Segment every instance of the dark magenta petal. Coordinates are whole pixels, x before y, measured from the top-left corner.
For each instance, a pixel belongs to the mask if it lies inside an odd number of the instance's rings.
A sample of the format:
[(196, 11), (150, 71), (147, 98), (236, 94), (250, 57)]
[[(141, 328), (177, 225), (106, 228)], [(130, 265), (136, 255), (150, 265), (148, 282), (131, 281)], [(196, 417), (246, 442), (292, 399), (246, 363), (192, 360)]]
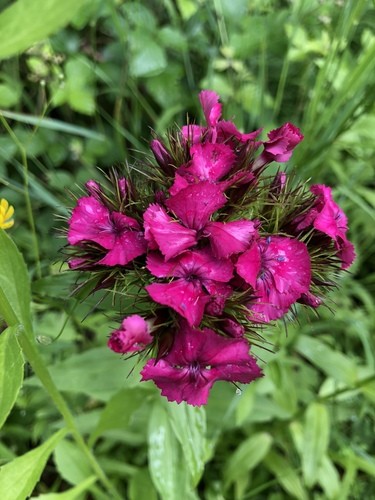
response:
[(176, 268), (178, 272), (179, 261), (177, 257), (177, 259), (171, 259), (167, 261), (165, 259), (159, 252), (150, 252), (147, 257), (147, 268), (151, 273), (153, 275), (159, 278), (175, 276)]
[(333, 200), (331, 188), (324, 185), (313, 185), (310, 189), (313, 194), (317, 197), (317, 213), (313, 222), (314, 228), (326, 234), (336, 241), (338, 236), (344, 236), (348, 228), (346, 215), (338, 205)]
[(290, 123), (286, 123), (281, 127), (271, 131), (268, 135), (270, 141), (264, 142), (264, 152), (273, 157), (273, 160), (279, 162), (285, 162), (289, 160), (295, 147), (303, 140), (303, 136), (301, 132), (297, 127)]
[(167, 214), (164, 208), (156, 204), (151, 204), (144, 213), (144, 219), (145, 237), (151, 244), (154, 240), (158, 245), (160, 250), (167, 260), (176, 256), (185, 250), (196, 244), (196, 232), (192, 229), (187, 228), (183, 226)]
[(142, 232), (126, 230), (124, 232), (116, 237), (113, 245), (104, 258), (99, 261), (98, 264), (110, 266), (125, 265), (137, 257), (145, 253), (147, 249), (147, 245)]
[(223, 120), (218, 123), (217, 130), (218, 141), (223, 142), (228, 140), (234, 138), (244, 143), (249, 142), (255, 141), (255, 139), (259, 136), (263, 129), (259, 129), (250, 133), (244, 134), (238, 130), (233, 122)]
[(218, 258), (227, 258), (231, 255), (244, 252), (249, 246), (251, 242), (258, 234), (254, 222), (246, 220), (240, 220), (226, 223), (218, 222), (211, 222), (206, 225), (205, 230), (205, 235), (207, 235), (210, 241), (213, 252)]
[(212, 91), (208, 90), (204, 90), (200, 92), (199, 97), (201, 104), (206, 120), (208, 127), (215, 127), (221, 115), (222, 110), (222, 106), (219, 102), (219, 95)]
[(356, 257), (356, 254), (354, 246), (351, 242), (344, 237), (338, 237), (335, 244), (338, 251), (337, 255), (341, 259), (342, 263), (342, 269), (346, 269), (350, 267), (350, 266), (354, 261)]
[(191, 185), (180, 191), (175, 195), (168, 199), (166, 203), (167, 207), (171, 210), (180, 218), (184, 225), (191, 229), (200, 230), (206, 225), (211, 215), (226, 204), (226, 199), (220, 186), (211, 183), (206, 180), (197, 184)]
[(209, 391), (215, 381), (208, 380), (201, 375), (195, 378), (191, 377), (189, 369), (185, 367), (175, 367), (168, 364), (162, 359), (158, 361), (151, 359), (147, 363), (141, 372), (142, 377), (142, 381), (153, 380), (156, 386), (160, 389), (163, 396), (167, 397), (168, 401), (180, 403), (184, 401), (189, 404), (195, 406), (200, 406), (206, 404), (208, 399)]
[(189, 171), (199, 179), (202, 180), (217, 181), (227, 174), (231, 170), (236, 158), (232, 148), (224, 144), (218, 144), (206, 143), (193, 145), (190, 149), (192, 160), (191, 164), (185, 170)]
[(169, 192), (172, 196), (176, 194), (180, 191), (190, 185), (192, 183), (187, 180), (187, 178), (183, 176), (178, 173), (176, 173), (174, 178), (174, 182), (172, 186), (170, 187)]
[(201, 249), (203, 250), (189, 251), (184, 253), (179, 259), (180, 266), (183, 271), (176, 273), (176, 275), (189, 277), (193, 275), (198, 277), (201, 280), (214, 280), (220, 282), (227, 283), (232, 278), (233, 272), (233, 263), (229, 260), (218, 260), (209, 249)]
[(169, 283), (154, 283), (145, 287), (147, 291), (153, 300), (158, 303), (172, 308), (179, 314), (186, 319), (191, 326), (197, 326), (201, 322), (204, 312), (205, 305), (209, 301), (209, 297), (203, 290), (201, 285), (197, 281), (189, 282), (183, 279), (178, 279)]
[[(277, 236), (260, 239), (257, 244), (261, 254), (261, 268), (256, 282), (255, 293), (257, 298), (248, 305), (253, 313), (252, 320), (266, 322), (279, 318), (287, 312), (292, 304), (300, 298), (302, 294), (308, 292), (311, 284), (311, 269), (309, 253), (305, 244), (295, 239)], [(246, 267), (246, 262), (241, 263)]]
[(256, 281), (261, 269), (261, 252), (256, 242), (251, 247), (238, 258), (236, 266), (237, 272), (243, 279), (255, 289), (256, 287)]
[(87, 197), (83, 197), (78, 200), (77, 205), (73, 210), (69, 223), (68, 236), (67, 238), (70, 245), (76, 245), (84, 241), (89, 241), (97, 243), (107, 250), (113, 247), (114, 239), (113, 228), (111, 224), (110, 215), (108, 208), (101, 204), (96, 198), (91, 196)]

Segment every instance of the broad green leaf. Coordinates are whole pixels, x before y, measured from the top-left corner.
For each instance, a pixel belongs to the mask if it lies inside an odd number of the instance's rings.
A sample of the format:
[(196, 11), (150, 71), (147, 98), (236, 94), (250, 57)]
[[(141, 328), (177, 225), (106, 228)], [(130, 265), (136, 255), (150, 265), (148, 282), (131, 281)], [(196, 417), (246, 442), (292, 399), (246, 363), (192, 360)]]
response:
[(24, 324), (26, 331), (31, 331), (30, 300), (30, 286), (28, 273), (25, 263), (21, 254), (12, 240), (4, 231), (0, 229), (0, 313), (4, 318), (9, 327), (18, 324)]
[(62, 2), (59, 0), (18, 0), (0, 13), (0, 29), (2, 41), (0, 48), (0, 59), (12, 56), (25, 50), (35, 43), (44, 39), (71, 21), (75, 14), (86, 2), (86, 0), (65, 0)]
[(64, 440), (59, 443), (54, 452), (54, 460), (57, 468), (62, 478), (66, 480), (70, 484), (77, 485), (92, 476), (92, 469), (85, 456), (75, 443), (67, 440)]
[(176, 436), (181, 445), (182, 450), (186, 463), (192, 477), (193, 484), (196, 485), (199, 481), (203, 472), (207, 455), (206, 424), (206, 416), (204, 408), (193, 407), (186, 404), (182, 404), (170, 403), (167, 408), (171, 419), (171, 425)]
[(308, 359), (325, 373), (330, 376), (349, 385), (351, 385), (355, 383), (357, 379), (357, 368), (353, 360), (338, 351), (335, 351), (318, 339), (301, 335), (298, 339), (296, 345), (298, 352)]
[(128, 495), (129, 500), (157, 500), (157, 493), (151, 480), (149, 472), (147, 468), (143, 468), (138, 470), (129, 480)]
[(167, 68), (167, 62), (164, 49), (154, 41), (154, 40), (143, 33), (141, 41), (142, 43), (140, 46), (135, 40), (134, 45), (138, 48), (134, 49), (134, 53), (130, 62), (130, 71), (133, 77), (145, 77), (157, 75)]
[(256, 466), (262, 461), (269, 451), (272, 443), (272, 438), (270, 434), (264, 432), (262, 433), (254, 434), (243, 442), (234, 452), (230, 457), (224, 469), (224, 478), (225, 486), (227, 487)]
[(23, 370), (24, 360), (16, 337), (17, 327), (9, 327), (0, 334), (0, 428), (1, 428), (13, 406), (16, 400), (17, 396), (22, 384), (24, 372)]
[(284, 457), (276, 452), (272, 451), (265, 457), (264, 462), (265, 466), (276, 476), (282, 488), (294, 498), (301, 500), (308, 500), (308, 496), (303, 486), (300, 478), (295, 471), (295, 469), (290, 466), (286, 457)]
[(127, 426), (132, 415), (145, 400), (145, 392), (136, 388), (129, 388), (120, 391), (110, 400), (101, 414), (100, 419), (89, 440), (90, 446), (93, 446), (97, 438), (103, 434), (106, 430), (113, 429), (125, 429)]
[(51, 453), (56, 446), (66, 433), (66, 429), (62, 429), (49, 438), (45, 443), (23, 455), (17, 458), (0, 468), (0, 491), (2, 500), (23, 500), (29, 496), (35, 487), (44, 469), (46, 463)]
[[(100, 347), (72, 356), (59, 363), (55, 363), (49, 367), (49, 371), (57, 387), (61, 391), (65, 391), (75, 393), (82, 393), (103, 401), (108, 401), (115, 393), (124, 388), (135, 387), (142, 391), (147, 389), (147, 385), (139, 383), (140, 379), (139, 371), (142, 365), (138, 364), (134, 367), (134, 359), (130, 360), (125, 360), (121, 358), (106, 347)], [(32, 377), (24, 381), (26, 385), (40, 385), (40, 381), (36, 377)]]
[(182, 459), (180, 446), (174, 433), (170, 422), (170, 418), (167, 412), (161, 404), (159, 400), (157, 400), (151, 412), (149, 423), (148, 447), (149, 467), (151, 477), (156, 488), (163, 499), (174, 500), (188, 499), (196, 497), (190, 484), (190, 481), (185, 466), (184, 460)]
[(36, 497), (33, 497), (33, 499), (38, 500), (73, 500), (82, 499), (86, 497), (81, 496), (89, 490), (89, 489), (97, 480), (96, 476), (92, 476), (83, 481), (76, 486), (70, 489), (60, 493), (52, 493), (42, 494)]
[(340, 484), (339, 476), (338, 472), (336, 468), (328, 456), (324, 455), (322, 458), (320, 467), (318, 473), (317, 477), (317, 481), (323, 489), (327, 498), (330, 499), (335, 499), (339, 498)]
[(148, 443), (149, 467), (151, 476), (154, 484), (162, 497), (177, 500), (179, 489), (177, 482), (178, 450), (178, 442), (172, 430), (169, 418), (165, 409), (159, 404), (155, 404), (150, 415)]
[(329, 417), (327, 409), (325, 405), (317, 403), (312, 403), (307, 409), (305, 417), (302, 453), (302, 469), (304, 478), (307, 486), (311, 487), (316, 483), (319, 470), (322, 465), (322, 461), (327, 451), (329, 440)]

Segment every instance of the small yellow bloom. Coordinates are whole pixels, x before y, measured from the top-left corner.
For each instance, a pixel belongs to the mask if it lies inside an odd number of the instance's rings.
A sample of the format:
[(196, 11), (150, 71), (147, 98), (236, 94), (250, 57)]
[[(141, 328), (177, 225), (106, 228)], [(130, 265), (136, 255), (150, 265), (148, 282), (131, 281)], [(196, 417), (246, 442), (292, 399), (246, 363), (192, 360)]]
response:
[(1, 199), (0, 204), (0, 228), (5, 229), (7, 229), (13, 226), (14, 222), (13, 218), (14, 210), (13, 206), (9, 205), (8, 201), (4, 199)]

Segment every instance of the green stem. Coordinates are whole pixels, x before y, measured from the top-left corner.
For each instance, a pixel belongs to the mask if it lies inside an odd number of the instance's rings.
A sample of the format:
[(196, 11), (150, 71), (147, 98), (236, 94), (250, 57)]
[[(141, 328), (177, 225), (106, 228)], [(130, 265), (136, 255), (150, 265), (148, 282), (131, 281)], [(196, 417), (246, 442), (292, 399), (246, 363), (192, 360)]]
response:
[(0, 119), (5, 128), (14, 142), (18, 148), (20, 152), (23, 168), (24, 193), (28, 219), (32, 234), (33, 243), (35, 258), (36, 270), (36, 274), (38, 278), (42, 277), (41, 267), (39, 255), (39, 246), (36, 231), (35, 223), (33, 215), (32, 207), (29, 190), (28, 162), (27, 159), (26, 150), (2, 114), (0, 112)]
[(111, 498), (118, 500), (122, 500), (122, 496), (118, 493), (104, 472), (94, 455), (85, 442), (77, 427), (72, 414), (66, 402), (57, 388), (44, 362), (35, 345), (30, 339), (31, 336), (21, 327), (18, 339), (27, 360), (30, 364), (33, 370), (40, 380), (45, 389), (53, 401), (64, 420), (69, 431), (72, 435), (78, 446), (87, 459), (95, 473), (107, 491), (111, 494)]

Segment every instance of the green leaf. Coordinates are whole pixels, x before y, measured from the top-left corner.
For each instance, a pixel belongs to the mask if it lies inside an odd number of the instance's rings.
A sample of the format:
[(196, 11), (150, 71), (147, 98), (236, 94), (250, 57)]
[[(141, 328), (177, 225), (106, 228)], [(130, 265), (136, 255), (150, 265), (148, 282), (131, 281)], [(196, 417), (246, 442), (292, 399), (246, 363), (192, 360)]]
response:
[(0, 59), (12, 56), (25, 50), (35, 43), (42, 40), (58, 30), (70, 22), (76, 13), (86, 2), (86, 0), (65, 0), (62, 2), (59, 0), (18, 0), (0, 13), (0, 29), (2, 40), (0, 48)]
[[(86, 351), (76, 355), (71, 356), (62, 362), (56, 363), (49, 367), (49, 371), (56, 385), (59, 390), (74, 393), (82, 393), (103, 401), (108, 401), (117, 392), (126, 387), (137, 387), (139, 391), (143, 391), (148, 390), (146, 384), (139, 384), (140, 378), (139, 371), (142, 367), (138, 363), (134, 368), (134, 359), (124, 360), (110, 350), (106, 347), (101, 347)], [(26, 385), (40, 385), (40, 381), (34, 376), (24, 381)]]
[(185, 467), (185, 463), (181, 456), (181, 450), (172, 428), (169, 415), (161, 404), (165, 404), (158, 399), (152, 409), (149, 422), (148, 435), (148, 445), (149, 468), (152, 480), (162, 499), (175, 500), (197, 498), (190, 484), (190, 479)]
[(0, 112), (4, 117), (24, 123), (32, 125), (38, 128), (44, 128), (65, 133), (100, 141), (105, 141), (105, 136), (99, 133), (83, 127), (64, 122), (54, 119), (35, 116), (14, 112), (1, 110)]
[(36, 497), (33, 497), (33, 499), (38, 500), (70, 500), (83, 499), (82, 494), (88, 491), (89, 489), (97, 480), (95, 476), (92, 476), (83, 481), (76, 486), (72, 488), (61, 493), (52, 493), (42, 494)]
[(145, 400), (145, 393), (137, 388), (129, 388), (120, 391), (110, 400), (101, 414), (100, 419), (89, 440), (89, 445), (93, 446), (98, 437), (102, 435), (106, 430), (115, 429), (125, 429), (128, 425), (130, 419), (133, 414)]
[(224, 469), (224, 479), (225, 487), (227, 487), (241, 477), (250, 470), (257, 466), (264, 458), (269, 451), (272, 442), (272, 438), (270, 434), (263, 432), (262, 433), (254, 434), (243, 442), (234, 452), (230, 457)]
[(138, 470), (129, 480), (128, 495), (129, 500), (157, 500), (157, 493), (151, 480), (149, 472), (147, 468), (143, 468)]
[(75, 443), (67, 440), (63, 440), (57, 446), (54, 453), (54, 458), (56, 466), (62, 478), (72, 485), (77, 485), (92, 476), (92, 469), (85, 456)]
[(199, 481), (203, 472), (205, 464), (208, 454), (208, 450), (206, 438), (206, 416), (204, 408), (193, 407), (186, 404), (180, 404), (172, 403), (168, 405), (168, 412), (171, 417), (171, 424), (174, 432), (181, 446), (186, 462), (188, 468), (192, 477), (193, 484), (196, 485)]
[(143, 34), (136, 38), (141, 40), (141, 44), (134, 42), (135, 46), (137, 47), (130, 62), (130, 72), (133, 77), (145, 77), (157, 75), (167, 68), (167, 61), (164, 49), (157, 44), (152, 38), (147, 37)]
[(301, 500), (308, 500), (308, 496), (303, 486), (300, 478), (295, 471), (289, 464), (287, 458), (273, 451), (271, 451), (264, 460), (265, 465), (277, 478), (282, 488), (294, 498)]
[(355, 383), (357, 379), (357, 368), (353, 360), (341, 353), (332, 349), (318, 339), (301, 335), (298, 339), (296, 345), (298, 352), (308, 359), (325, 373), (336, 380), (344, 382), (346, 384), (351, 385)]
[(338, 471), (330, 459), (326, 454), (322, 458), (320, 467), (318, 473), (317, 480), (323, 489), (327, 498), (330, 499), (334, 499), (339, 498), (340, 484)]
[(30, 286), (28, 273), (25, 263), (21, 254), (12, 240), (3, 230), (0, 230), (0, 313), (4, 318), (8, 326), (14, 326), (18, 324), (23, 324), (26, 328), (26, 330), (31, 331), (30, 298)]
[(9, 327), (0, 334), (0, 428), (1, 428), (13, 406), (16, 400), (19, 391), (22, 385), (23, 377), (24, 373), (23, 369), (24, 361), (16, 336), (17, 327)]
[(0, 491), (2, 500), (22, 500), (26, 498), (31, 494), (37, 483), (44, 469), (46, 463), (52, 451), (67, 432), (64, 428), (49, 438), (46, 442), (29, 452), (15, 459), (11, 462), (3, 466), (0, 470)]
[(329, 417), (327, 409), (324, 404), (314, 403), (308, 407), (306, 412), (304, 429), (302, 453), (302, 471), (307, 486), (311, 487), (316, 483), (319, 470), (322, 464), (322, 461), (326, 453), (329, 441)]

